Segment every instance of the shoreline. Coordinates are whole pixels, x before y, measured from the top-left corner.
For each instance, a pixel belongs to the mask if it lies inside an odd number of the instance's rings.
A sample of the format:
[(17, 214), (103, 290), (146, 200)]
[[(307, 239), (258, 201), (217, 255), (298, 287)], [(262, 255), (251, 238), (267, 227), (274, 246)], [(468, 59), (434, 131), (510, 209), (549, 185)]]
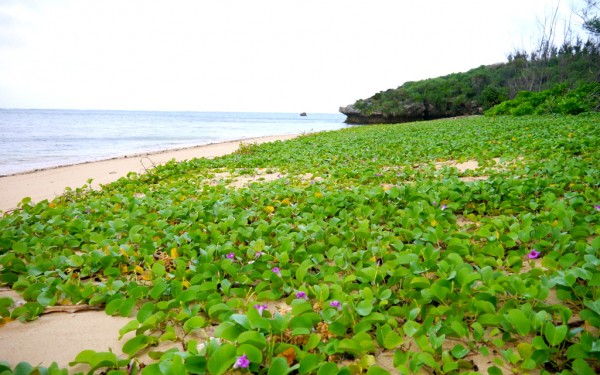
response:
[[(114, 156), (93, 160), (64, 164), (53, 166), (36, 168), (23, 171), (5, 174), (0, 174), (0, 179), (7, 177), (10, 177), (29, 174), (51, 170), (65, 168), (75, 166), (102, 162), (114, 160), (133, 158), (157, 155), (168, 153), (177, 153), (183, 151), (194, 150), (200, 148), (230, 143), (243, 143), (248, 142), (257, 143), (265, 143), (260, 140), (270, 138), (283, 138), (274, 140), (285, 140), (295, 138), (302, 134), (283, 134), (281, 135), (275, 135), (228, 140), (197, 145), (164, 149), (153, 151), (145, 151), (129, 154)], [(266, 142), (271, 142), (271, 140), (267, 140)]]
[[(257, 144), (292, 139), (302, 134), (290, 134), (241, 139), (202, 145), (120, 156), (112, 158), (53, 167), (37, 169), (0, 176), (0, 213), (14, 210), (24, 198), (30, 197), (33, 203), (45, 200), (51, 200), (63, 194), (66, 188), (74, 189), (85, 185), (89, 179), (92, 179), (92, 187), (107, 184), (115, 181), (131, 172), (144, 173), (147, 168), (153, 165), (160, 165), (174, 159), (179, 162), (196, 158), (209, 158), (221, 156), (235, 152), (242, 143), (252, 143)], [(144, 165), (143, 161), (146, 157), (151, 165)]]

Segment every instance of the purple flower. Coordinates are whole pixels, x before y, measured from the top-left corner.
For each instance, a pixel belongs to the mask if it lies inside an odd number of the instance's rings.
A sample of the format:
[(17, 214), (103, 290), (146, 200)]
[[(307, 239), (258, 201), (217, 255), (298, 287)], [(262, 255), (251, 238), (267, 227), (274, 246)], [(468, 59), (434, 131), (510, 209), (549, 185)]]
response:
[(272, 272), (273, 272), (277, 275), (281, 277), (282, 276), (281, 271), (278, 267), (274, 267), (273, 269), (272, 267)]
[(594, 209), (598, 211), (600, 211), (600, 205), (594, 205)]
[(256, 257), (254, 258), (259, 258), (263, 253), (264, 252), (258, 251), (257, 251), (254, 256)]
[(263, 312), (269, 308), (267, 307), (269, 306), (265, 305), (258, 304), (253, 307), (258, 311), (258, 312), (261, 317), (263, 313)]
[(541, 254), (541, 252), (536, 251), (535, 247), (531, 252), (527, 255), (529, 259), (534, 259), (538, 258)]
[(229, 259), (233, 260), (235, 257), (235, 256), (234, 252), (231, 252), (229, 253), (225, 256)]
[(339, 301), (335, 300), (331, 301), (329, 305), (332, 307), (334, 307), (338, 309), (341, 309), (341, 303)]
[(295, 295), (297, 299), (303, 299), (308, 300), (308, 298), (305, 292), (303, 291), (297, 291)]
[(250, 362), (247, 357), (246, 354), (241, 355), (243, 356), (238, 357), (234, 365), (234, 368), (248, 368), (250, 364)]
[(432, 201), (432, 205), (435, 206), (437, 205), (437, 201)]
[(440, 207), (441, 210), (445, 210), (448, 206), (444, 204), (443, 203)]

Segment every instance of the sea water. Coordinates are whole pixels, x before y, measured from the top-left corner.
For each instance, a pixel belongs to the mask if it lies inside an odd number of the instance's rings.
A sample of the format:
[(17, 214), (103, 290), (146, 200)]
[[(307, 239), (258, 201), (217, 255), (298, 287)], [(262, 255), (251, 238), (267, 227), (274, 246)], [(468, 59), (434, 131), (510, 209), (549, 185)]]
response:
[(350, 126), (343, 123), (345, 117), (340, 114), (309, 114), (302, 116), (296, 113), (253, 113), (122, 111), (96, 110), (44, 110), (0, 109), (0, 176), (60, 166), (100, 160), (135, 154), (182, 148), (265, 136), (297, 134), (341, 129)]

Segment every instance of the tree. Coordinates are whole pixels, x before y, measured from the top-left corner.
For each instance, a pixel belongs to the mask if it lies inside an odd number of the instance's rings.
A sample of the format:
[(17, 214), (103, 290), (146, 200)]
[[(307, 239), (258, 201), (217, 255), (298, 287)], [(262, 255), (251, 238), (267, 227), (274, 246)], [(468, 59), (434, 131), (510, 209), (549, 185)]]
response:
[(600, 0), (585, 0), (585, 5), (580, 9), (576, 13), (582, 18), (583, 22), (583, 28), (592, 35), (596, 37), (600, 37)]

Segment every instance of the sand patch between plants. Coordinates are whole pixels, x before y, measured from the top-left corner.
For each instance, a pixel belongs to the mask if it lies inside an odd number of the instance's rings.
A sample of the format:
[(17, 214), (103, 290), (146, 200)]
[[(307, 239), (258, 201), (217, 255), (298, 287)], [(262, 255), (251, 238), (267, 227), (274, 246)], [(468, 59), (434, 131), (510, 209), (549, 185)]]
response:
[[(434, 164), (436, 170), (439, 171), (446, 167), (456, 168), (461, 176), (458, 177), (460, 181), (469, 182), (488, 180), (490, 177), (489, 173), (478, 175), (481, 172), (498, 172), (507, 170), (510, 168), (514, 168), (519, 162), (523, 160), (523, 157), (518, 157), (517, 159), (504, 161), (500, 158), (494, 158), (490, 159), (489, 163), (485, 163), (485, 165), (480, 165), (477, 160), (469, 160), (464, 162), (460, 162), (452, 160), (446, 161), (439, 161)], [(470, 175), (474, 173), (476, 175)]]
[[(245, 169), (229, 171), (217, 171), (214, 173), (209, 175), (208, 184), (215, 186), (220, 184), (224, 184), (228, 187), (233, 188), (241, 188), (248, 187), (254, 183), (266, 183), (278, 180), (284, 178), (290, 178), (287, 174), (277, 171), (275, 171), (271, 168), (256, 168), (254, 169)], [(321, 177), (315, 177), (310, 173), (308, 173), (297, 177), (303, 182), (316, 182), (325, 180)]]

